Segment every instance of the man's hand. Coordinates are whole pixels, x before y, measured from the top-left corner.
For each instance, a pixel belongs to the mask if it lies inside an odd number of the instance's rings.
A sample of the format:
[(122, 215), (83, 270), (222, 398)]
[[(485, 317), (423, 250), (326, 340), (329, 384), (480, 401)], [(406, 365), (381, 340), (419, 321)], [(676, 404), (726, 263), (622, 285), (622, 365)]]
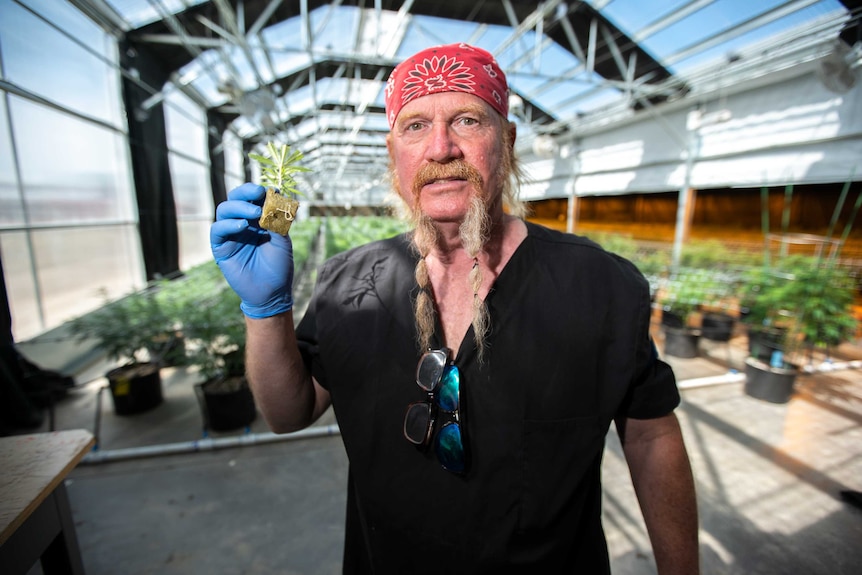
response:
[(269, 317), (291, 310), (293, 306), (292, 286), (294, 270), (293, 248), (290, 238), (261, 229), (258, 222), (265, 193), (263, 186), (247, 183), (232, 190), (228, 195), (228, 199), (217, 207), (216, 220), (211, 227), (210, 235), (212, 252), (216, 261), (228, 283), (241, 298), (241, 309), (246, 316), (257, 319)]

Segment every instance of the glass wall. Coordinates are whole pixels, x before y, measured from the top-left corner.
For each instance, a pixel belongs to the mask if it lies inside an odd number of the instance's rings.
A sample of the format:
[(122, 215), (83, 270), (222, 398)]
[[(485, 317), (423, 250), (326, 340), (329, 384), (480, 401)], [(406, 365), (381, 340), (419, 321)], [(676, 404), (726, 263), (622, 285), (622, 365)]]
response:
[(106, 300), (142, 287), (145, 278), (137, 229), (137, 215), (129, 164), (126, 128), (123, 121), (115, 40), (66, 3), (41, 0), (0, 0), (0, 70), (5, 89), (0, 94), (0, 249), (16, 341), (28, 339), (102, 304)]
[(245, 182), (242, 140), (231, 132), (229, 131), (224, 134), (223, 139), (225, 162), (225, 180), (226, 190), (229, 191)]
[[(16, 342), (30, 339), (121, 296), (145, 287), (146, 277), (139, 234), (137, 204), (131, 166), (125, 110), (123, 106), (116, 39), (68, 3), (51, 0), (0, 0), (0, 250)], [(170, 83), (163, 91), (170, 169), (177, 215), (181, 271), (210, 260), (209, 228), (214, 215), (205, 111)], [(244, 182), (242, 140), (228, 132), (224, 146), (227, 190)]]
[(180, 250), (180, 269), (187, 269), (212, 258), (209, 246), (209, 228), (214, 212), (212, 194), (209, 179), (210, 167), (207, 146), (207, 126), (205, 112), (180, 91), (170, 90), (165, 101), (165, 116), (170, 167), (177, 213)]

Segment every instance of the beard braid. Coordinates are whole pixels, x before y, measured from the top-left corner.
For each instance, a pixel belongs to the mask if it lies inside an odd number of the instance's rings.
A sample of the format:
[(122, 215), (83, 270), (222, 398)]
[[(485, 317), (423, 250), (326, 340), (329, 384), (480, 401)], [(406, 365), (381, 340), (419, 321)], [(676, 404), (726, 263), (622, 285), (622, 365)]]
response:
[(417, 340), (421, 353), (431, 348), (431, 339), (435, 329), (435, 320), (436, 310), (432, 294), (432, 289), (425, 258), (437, 240), (437, 231), (430, 219), (417, 210), (413, 214), (414, 231), (413, 238), (413, 246), (417, 250), (419, 257), (415, 270), (415, 278), (420, 290), (414, 303), (414, 313), (417, 332)]
[(463, 246), (467, 252), (474, 260), (474, 264), (468, 276), (468, 280), (473, 293), (472, 310), (472, 325), (474, 333), (474, 340), (477, 350), (480, 363), (483, 361), (488, 331), (490, 326), (490, 319), (487, 306), (483, 298), (479, 297), (479, 293), (483, 280), (483, 273), (478, 261), (478, 256), (487, 242), (490, 235), (491, 224), (490, 217), (485, 202), (477, 195), (472, 196), (469, 210), (466, 217), (459, 230)]
[[(473, 293), (472, 310), (472, 323), (479, 361), (483, 361), (490, 321), (487, 306), (478, 293), (482, 285), (483, 273), (478, 263), (478, 257), (489, 237), (491, 225), (490, 216), (485, 203), (478, 193), (479, 187), (476, 194), (471, 197), (469, 210), (459, 229), (461, 240), (467, 254), (475, 261), (467, 279)], [(415, 278), (420, 289), (414, 304), (414, 308), (418, 345), (422, 351), (429, 349), (435, 328), (436, 307), (434, 303), (432, 289), (425, 258), (438, 241), (438, 233), (433, 221), (416, 209), (411, 216), (414, 227), (413, 244), (418, 253), (419, 257), (415, 270)], [(468, 171), (473, 169), (468, 166)]]

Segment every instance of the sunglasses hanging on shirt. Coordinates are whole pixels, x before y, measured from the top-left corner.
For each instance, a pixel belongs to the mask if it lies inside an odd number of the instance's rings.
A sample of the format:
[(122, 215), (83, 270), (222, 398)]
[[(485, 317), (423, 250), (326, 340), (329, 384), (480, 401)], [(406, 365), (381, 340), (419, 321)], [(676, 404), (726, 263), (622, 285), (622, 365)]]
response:
[(466, 473), (468, 464), (465, 434), (462, 429), (462, 421), (460, 387), (460, 372), (457, 366), (449, 361), (450, 350), (445, 348), (428, 351), (421, 356), (416, 371), (416, 384), (427, 393), (426, 401), (410, 403), (405, 414), (403, 433), (406, 439), (418, 447), (425, 449), (432, 444), (439, 463), (446, 470), (459, 475)]

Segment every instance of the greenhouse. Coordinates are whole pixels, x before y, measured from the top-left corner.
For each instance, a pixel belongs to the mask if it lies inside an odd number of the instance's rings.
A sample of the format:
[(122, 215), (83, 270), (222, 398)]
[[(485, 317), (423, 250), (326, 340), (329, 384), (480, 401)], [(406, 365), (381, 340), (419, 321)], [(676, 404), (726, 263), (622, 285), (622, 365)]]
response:
[[(350, 573), (361, 524), (371, 572), (414, 572), (396, 542), (428, 535), (435, 523), (406, 527), (374, 501), (378, 490), (400, 502), (400, 471), (381, 484), (377, 465), (396, 465), (415, 450), (448, 472), (443, 454), (423, 451), (457, 423), (464, 488), (442, 503), (428, 493), (429, 517), (450, 511), (460, 525), (431, 545), (462, 558), (464, 572), (505, 571), (535, 553), (553, 523), (570, 517), (546, 510), (565, 497), (557, 492), (569, 451), (530, 474), (527, 459), (512, 465), (528, 474), (502, 480), (511, 452), (490, 464), (479, 446), (490, 429), (526, 459), (532, 440), (542, 444), (537, 457), (578, 441), (587, 415), (565, 403), (592, 396), (557, 391), (521, 397), (518, 433), (510, 436), (474, 382), (506, 374), (496, 398), (540, 383), (515, 378), (565, 377), (567, 368), (548, 357), (590, 358), (586, 371), (606, 402), (613, 371), (639, 368), (646, 354), (591, 347), (628, 345), (639, 321), (626, 278), (643, 287), (643, 339), (670, 375), (697, 496), (698, 564), (705, 573), (851, 573), (861, 563), (862, 417), (862, 1), (847, 0), (0, 0), (0, 272), (4, 296), (0, 430), (0, 466), (12, 469), (21, 438), (80, 432), (80, 450), (52, 484), (63, 518), (61, 559), (74, 573)], [(619, 405), (594, 410), (613, 419), (594, 464), (610, 573), (626, 575), (662, 572), (665, 561), (632, 467), (620, 420), (655, 420), (658, 400), (639, 399), (640, 371)], [(266, 391), (255, 321), (289, 316), (289, 333), (313, 396), (304, 425), (278, 425), (278, 400)], [(468, 181), (492, 218), (477, 250), (468, 251), (467, 232), (423, 203), (424, 189), (454, 187)], [(32, 508), (2, 526), (0, 573), (50, 573), (57, 540), (42, 551), (30, 530)], [(251, 305), (248, 294), (287, 269), (264, 274), (251, 257), (234, 272), (241, 232), (226, 232), (226, 220), (262, 234), (241, 249), (290, 249), (291, 281)], [(299, 205), (286, 213), (290, 232), (266, 231), (247, 183), (266, 184), (289, 164), (287, 183)], [(522, 253), (536, 241), (596, 247), (625, 273), (585, 259), (546, 268), (544, 256)], [(454, 408), (442, 407), (444, 375), (426, 387), (421, 375), (427, 354), (442, 349), (464, 378)], [(412, 436), (402, 407), (390, 421), (381, 413), (403, 393), (427, 408), (423, 427)], [(463, 153), (465, 168), (405, 185), (404, 176)], [(363, 446), (391, 428), (399, 441), (388, 462)], [(500, 116), (499, 147), (478, 152), (479, 127)], [(494, 508), (477, 504), (470, 473), (501, 498)], [(149, 365), (140, 397), (123, 367)], [(524, 306), (510, 280), (517, 272), (528, 296), (545, 304)], [(436, 252), (457, 236), (464, 261)], [(454, 101), (466, 102), (441, 130), (439, 119)], [(343, 390), (327, 380), (343, 372), (358, 378)], [(385, 391), (400, 369), (409, 391)], [(504, 527), (513, 531), (483, 539), (490, 523)], [(452, 489), (445, 472), (428, 486)], [(607, 313), (590, 297), (614, 302)]]

